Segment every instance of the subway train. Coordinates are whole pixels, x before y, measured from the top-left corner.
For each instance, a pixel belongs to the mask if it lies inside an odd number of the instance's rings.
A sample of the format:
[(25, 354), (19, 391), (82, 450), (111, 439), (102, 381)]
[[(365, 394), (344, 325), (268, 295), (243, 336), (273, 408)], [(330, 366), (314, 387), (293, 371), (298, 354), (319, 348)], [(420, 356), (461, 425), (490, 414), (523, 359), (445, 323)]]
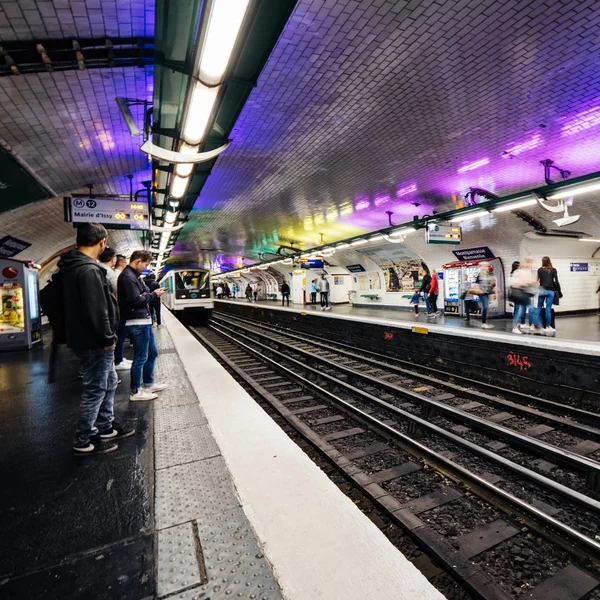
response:
[(170, 270), (160, 281), (160, 286), (167, 291), (162, 298), (164, 305), (182, 320), (190, 320), (196, 318), (204, 320), (210, 318), (214, 304), (212, 296), (210, 271), (203, 269), (191, 269), (182, 268)]

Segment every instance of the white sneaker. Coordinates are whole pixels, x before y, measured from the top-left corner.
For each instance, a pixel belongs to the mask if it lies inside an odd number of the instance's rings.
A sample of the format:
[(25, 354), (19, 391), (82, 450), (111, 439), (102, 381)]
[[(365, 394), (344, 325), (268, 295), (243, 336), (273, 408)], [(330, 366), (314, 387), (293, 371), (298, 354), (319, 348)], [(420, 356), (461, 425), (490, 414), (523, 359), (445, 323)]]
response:
[(140, 389), (134, 394), (130, 394), (130, 401), (148, 401), (156, 399), (159, 396), (155, 393), (153, 393), (146, 389)]
[(491, 329), (495, 327), (486, 323), (485, 323), (481, 325), (482, 330), (483, 329)]
[(331, 307), (325, 307), (327, 308), (324, 310), (329, 311), (331, 310)]
[(554, 328), (550, 326), (549, 326), (545, 328), (547, 332), (555, 332), (555, 328)]
[(512, 331), (513, 333), (521, 335), (522, 333), (522, 331), (518, 328), (520, 327), (513, 327)]
[(323, 311), (325, 310), (325, 307), (321, 307), (320, 310)]
[(160, 383), (154, 383), (149, 386), (145, 387), (144, 386), (144, 390), (148, 392), (153, 393), (165, 390), (169, 387), (168, 384)]
[(132, 365), (132, 361), (128, 361), (124, 358), (120, 363), (115, 365), (115, 370), (118, 371), (126, 371), (130, 370)]

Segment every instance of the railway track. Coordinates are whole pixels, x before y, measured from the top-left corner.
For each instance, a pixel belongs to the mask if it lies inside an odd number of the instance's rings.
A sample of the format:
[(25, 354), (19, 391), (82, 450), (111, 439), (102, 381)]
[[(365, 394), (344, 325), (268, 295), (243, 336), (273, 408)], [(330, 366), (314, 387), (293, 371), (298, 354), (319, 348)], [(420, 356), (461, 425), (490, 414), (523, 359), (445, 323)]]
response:
[[(596, 569), (600, 548), (597, 538), (600, 504), (592, 496), (598, 464), (593, 459), (562, 450), (562, 456), (552, 456), (580, 489), (571, 489), (557, 480), (506, 457), (471, 440), (466, 431), (453, 431), (438, 420), (469, 422), (477, 436), (491, 431), (497, 439), (506, 428), (473, 414), (447, 403), (434, 388), (419, 391), (398, 385), (401, 377), (406, 387), (408, 374), (360, 359), (368, 358), (312, 345), (312, 340), (218, 316), (208, 330), (194, 332), (221, 360), (263, 397), (270, 406), (354, 483), (426, 552), (474, 597), (489, 600), (515, 598), (527, 593), (527, 597), (550, 598), (547, 589), (569, 588), (561, 600), (595, 599), (598, 573)], [(553, 450), (548, 443), (515, 431), (509, 449), (517, 445), (521, 458)], [(593, 427), (573, 421), (569, 434), (586, 432)]]

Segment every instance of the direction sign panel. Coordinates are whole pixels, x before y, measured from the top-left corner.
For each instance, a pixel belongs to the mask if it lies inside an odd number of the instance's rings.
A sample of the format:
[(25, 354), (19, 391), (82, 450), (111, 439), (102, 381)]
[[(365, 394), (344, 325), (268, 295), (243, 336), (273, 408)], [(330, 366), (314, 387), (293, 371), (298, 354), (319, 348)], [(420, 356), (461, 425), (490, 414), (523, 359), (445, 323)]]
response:
[(124, 200), (125, 199), (97, 198), (65, 197), (65, 221), (76, 223), (93, 222), (100, 223), (109, 228), (149, 229), (149, 206), (147, 202)]

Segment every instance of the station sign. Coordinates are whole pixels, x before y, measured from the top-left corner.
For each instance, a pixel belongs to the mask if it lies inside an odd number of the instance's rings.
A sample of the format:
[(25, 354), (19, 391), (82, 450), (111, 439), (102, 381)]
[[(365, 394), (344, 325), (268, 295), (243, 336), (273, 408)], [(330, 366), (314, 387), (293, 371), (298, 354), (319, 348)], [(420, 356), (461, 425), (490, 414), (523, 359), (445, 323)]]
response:
[(491, 259), (495, 257), (492, 251), (487, 247), (477, 247), (475, 248), (471, 248), (456, 250), (452, 252), (456, 257), (459, 261), (479, 261), (487, 259)]
[(11, 258), (23, 251), (31, 246), (31, 243), (24, 241), (9, 235), (8, 235), (0, 239), (0, 257), (7, 258)]
[(431, 244), (460, 244), (462, 239), (461, 228), (458, 226), (445, 225), (433, 223), (428, 223), (425, 231), (426, 233), (426, 243)]
[(144, 201), (114, 198), (64, 197), (65, 222), (80, 223), (93, 222), (102, 224), (108, 229), (112, 228), (125, 229), (136, 229), (145, 230), (149, 229), (149, 204)]
[(575, 263), (570, 263), (570, 271), (573, 272), (588, 272), (588, 268), (589, 266), (587, 262), (579, 262)]
[(301, 269), (322, 269), (324, 266), (324, 261), (321, 259), (309, 259), (305, 261), (301, 261), (301, 266), (300, 264)]
[(345, 268), (351, 273), (359, 273), (366, 272), (366, 269), (360, 264), (355, 264), (351, 265), (346, 265)]

